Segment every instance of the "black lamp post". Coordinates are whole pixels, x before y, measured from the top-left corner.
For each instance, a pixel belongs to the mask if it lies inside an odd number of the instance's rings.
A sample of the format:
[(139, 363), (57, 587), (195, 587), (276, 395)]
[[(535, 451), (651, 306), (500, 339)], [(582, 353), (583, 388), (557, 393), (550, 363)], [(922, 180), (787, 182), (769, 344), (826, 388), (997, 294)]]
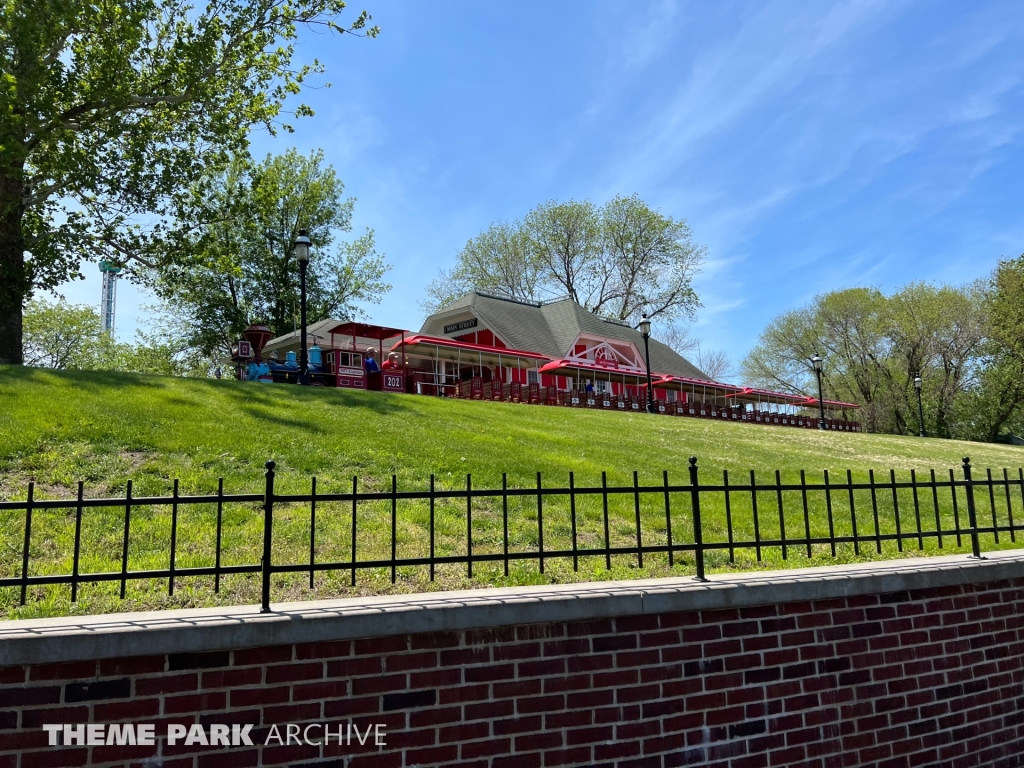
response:
[(816, 374), (818, 387), (819, 401), (819, 430), (826, 430), (826, 421), (823, 400), (822, 375), (822, 360), (816, 353), (812, 358), (813, 367)]
[(914, 386), (916, 390), (919, 414), (919, 437), (926, 437), (923, 419), (923, 415), (922, 396), (921, 392), (922, 388), (922, 380), (920, 376), (916, 376), (914, 379)]
[(649, 340), (651, 329), (651, 320), (644, 314), (641, 319), (638, 327), (644, 340), (646, 369), (647, 391), (647, 407), (646, 409), (648, 413), (655, 413), (653, 398), (653, 393), (651, 372), (649, 356)]
[(306, 278), (311, 243), (307, 235), (307, 230), (302, 229), (295, 241), (293, 253), (299, 263), (300, 271), (300, 323), (301, 327), (300, 356), (298, 379), (299, 384), (308, 385), (310, 381), (308, 370)]

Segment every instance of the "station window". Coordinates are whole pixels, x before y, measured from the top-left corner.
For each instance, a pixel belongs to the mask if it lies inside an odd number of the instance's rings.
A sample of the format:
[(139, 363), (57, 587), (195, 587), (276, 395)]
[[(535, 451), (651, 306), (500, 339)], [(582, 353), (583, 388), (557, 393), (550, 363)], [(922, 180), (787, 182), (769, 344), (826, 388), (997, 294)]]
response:
[(538, 371), (530, 369), (527, 373), (527, 384), (534, 384), (539, 383)]

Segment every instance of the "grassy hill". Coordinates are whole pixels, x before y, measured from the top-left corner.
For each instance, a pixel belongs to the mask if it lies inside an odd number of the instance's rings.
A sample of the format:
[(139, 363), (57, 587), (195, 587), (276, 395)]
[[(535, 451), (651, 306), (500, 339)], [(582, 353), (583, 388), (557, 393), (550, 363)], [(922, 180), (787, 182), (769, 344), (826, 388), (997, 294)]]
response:
[[(946, 476), (968, 454), (976, 471), (1024, 466), (1024, 448), (882, 435), (836, 433), (667, 417), (357, 392), (95, 372), (61, 372), (0, 367), (0, 499), (24, 498), (28, 481), (34, 479), (39, 497), (73, 497), (79, 479), (86, 482), (86, 496), (123, 495), (127, 479), (133, 479), (135, 496), (166, 494), (177, 477), (183, 494), (215, 491), (220, 477), (228, 493), (262, 491), (262, 464), (272, 457), (277, 463), (279, 492), (308, 492), (311, 475), (322, 492), (350, 489), (354, 474), (363, 489), (390, 489), (393, 473), (400, 489), (424, 489), (432, 472), (440, 487), (464, 487), (466, 473), (472, 473), (474, 487), (500, 487), (503, 471), (510, 486), (534, 487), (538, 470), (548, 485), (566, 485), (571, 470), (577, 486), (599, 484), (602, 470), (611, 484), (631, 484), (634, 469), (643, 484), (660, 484), (665, 469), (675, 483), (687, 483), (687, 457), (698, 456), (703, 480), (720, 479), (725, 469), (741, 483), (753, 468), (766, 484), (781, 470), (783, 481), (798, 481), (800, 469), (819, 482), (823, 468), (842, 475), (850, 468), (857, 478), (894, 469), (905, 479), (912, 469)], [(0, 608), (7, 616), (254, 601), (257, 589), (253, 578), (229, 577), (216, 597), (209, 579), (188, 579), (170, 600), (159, 585), (134, 584), (123, 604), (108, 586), (85, 586), (79, 606), (69, 606), (66, 587), (37, 589), (31, 605), (18, 609), (14, 590), (0, 590)], [(461, 568), (443, 568), (435, 585), (427, 582), (423, 569), (406, 568), (395, 586), (385, 572), (360, 574), (359, 593), (538, 581), (535, 564), (521, 563), (507, 579), (494, 567), (480, 567), (470, 583)], [(33, 574), (69, 569), (74, 514), (40, 514), (32, 547)], [(99, 509), (89, 514), (83, 533), (83, 571), (119, 569), (120, 511)], [(133, 519), (131, 568), (166, 567), (168, 516), (157, 511)], [(225, 518), (225, 562), (258, 562), (259, 536), (255, 509), (236, 509)], [(607, 572), (602, 558), (589, 558), (575, 575), (567, 563), (553, 563), (544, 578), (558, 580), (661, 575), (669, 573), (667, 562), (656, 559), (642, 572), (624, 555)], [(182, 510), (180, 565), (211, 563), (212, 522), (209, 510)], [(283, 508), (275, 544), (281, 560), (308, 558), (308, 512)], [(318, 558), (345, 557), (348, 513), (325, 506), (317, 515)], [(0, 513), (0, 575), (20, 574), (23, 513)], [(366, 558), (389, 549), (390, 522), (384, 510), (367, 505), (359, 547)], [(275, 599), (348, 594), (347, 574), (321, 576), (313, 594), (300, 578), (280, 580)], [(423, 545), (423, 509), (412, 503), (400, 513), (400, 553)], [(439, 548), (456, 547), (465, 525), (458, 506), (440, 506), (438, 514)], [(534, 546), (536, 519), (528, 504), (511, 511), (511, 535), (519, 548)], [(545, 514), (545, 547), (553, 549), (568, 530), (563, 508), (556, 503)], [(482, 549), (495, 545), (498, 517), (484, 504), (473, 516)], [(612, 509), (614, 540), (630, 541), (634, 511), (631, 502)], [(724, 510), (712, 501), (704, 513), (708, 536), (724, 536)], [(653, 504), (643, 510), (645, 530), (653, 537), (665, 534), (664, 514)], [(738, 553), (734, 567), (718, 552), (710, 561), (712, 568), (759, 567), (750, 553)], [(582, 540), (598, 534), (590, 529), (598, 510), (585, 504), (580, 508)], [(810, 512), (815, 532), (825, 523), (823, 502), (812, 498)], [(750, 524), (740, 500), (732, 511), (740, 533)], [(763, 565), (782, 566), (777, 552), (766, 552)], [(674, 572), (692, 574), (692, 564), (683, 559)], [(786, 565), (807, 565), (808, 559), (792, 554)], [(816, 552), (810, 562), (833, 562), (822, 552)], [(941, 515), (952, 514), (943, 500)]]

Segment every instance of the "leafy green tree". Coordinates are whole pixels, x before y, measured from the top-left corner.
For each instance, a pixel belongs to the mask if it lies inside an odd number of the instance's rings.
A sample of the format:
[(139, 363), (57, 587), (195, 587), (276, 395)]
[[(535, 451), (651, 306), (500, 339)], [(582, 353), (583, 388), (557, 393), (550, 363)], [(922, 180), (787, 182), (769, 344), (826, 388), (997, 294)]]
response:
[(862, 407), (862, 419), (871, 431), (903, 434), (919, 430), (915, 378), (920, 375), (927, 433), (944, 437), (965, 437), (978, 432), (965, 418), (964, 402), (975, 395), (986, 366), (985, 351), (986, 326), (983, 290), (977, 285), (957, 287), (912, 283), (889, 297), (872, 288), (845, 289), (817, 296), (809, 306), (782, 314), (770, 323), (742, 364), (742, 376), (747, 383), (772, 389), (810, 395), (817, 395), (811, 359), (815, 353), (824, 357), (823, 382), (826, 397), (855, 402)]
[[(74, 0), (8, 0), (0, 14), (0, 320), (0, 363), (22, 363), (22, 307), (35, 288), (50, 289), (79, 274), (80, 262), (98, 257), (155, 261), (165, 252), (162, 242), (187, 189), (212, 167), (222, 167), (231, 155), (244, 152), (251, 126), (291, 129), (281, 122), (283, 104), (320, 65), (292, 65), (297, 30), (317, 25), (334, 31), (376, 36), (365, 11), (345, 30), (335, 20), (346, 5), (342, 0), (226, 0), (197, 7), (174, 0), (117, 0), (87, 4)], [(299, 105), (293, 116), (310, 114), (310, 109)]]
[(206, 375), (209, 366), (206, 361), (190, 359), (174, 338), (156, 333), (140, 333), (135, 344), (117, 342), (110, 334), (103, 331), (100, 315), (94, 307), (87, 305), (72, 305), (62, 300), (54, 303), (34, 298), (27, 305), (24, 316), (25, 364), (56, 369), (108, 370), (169, 375)]
[(61, 300), (54, 304), (34, 298), (27, 306), (24, 317), (24, 342), (25, 364), (56, 369), (70, 369), (93, 368), (96, 362), (101, 344), (102, 329), (101, 318), (95, 308), (87, 305), (73, 305)]
[(1000, 261), (989, 282), (985, 307), (987, 312), (988, 338), (984, 349), (986, 365), (982, 373), (976, 401), (972, 403), (969, 416), (980, 437), (994, 441), (1006, 427), (1015, 430), (1018, 435), (1024, 430), (1024, 255), (1015, 259)]
[(293, 254), (293, 244), (301, 229), (306, 229), (313, 246), (307, 272), (307, 315), (310, 323), (333, 316), (352, 317), (360, 315), (359, 303), (378, 301), (390, 288), (383, 278), (389, 268), (376, 251), (372, 229), (350, 242), (336, 242), (337, 232), (350, 231), (354, 199), (343, 199), (344, 186), (332, 167), (324, 164), (322, 151), (305, 156), (291, 150), (255, 165), (244, 159), (235, 160), (225, 171), (202, 180), (194, 189), (194, 215), (199, 223), (176, 245), (176, 257), (152, 272), (152, 281), (166, 308), (184, 332), (184, 345), (210, 358), (226, 353), (245, 327), (255, 322), (266, 324), (276, 336), (296, 328), (300, 301), (300, 267)]
[(433, 312), (474, 287), (512, 298), (537, 301), (566, 295), (593, 312), (621, 321), (637, 321), (642, 311), (669, 324), (678, 319), (691, 319), (700, 303), (691, 283), (706, 255), (706, 250), (695, 243), (687, 223), (659, 213), (635, 195), (615, 198), (600, 208), (587, 201), (549, 202), (537, 206), (521, 221), (496, 223), (467, 243), (457, 256), (455, 268), (442, 271), (428, 289), (424, 307)]

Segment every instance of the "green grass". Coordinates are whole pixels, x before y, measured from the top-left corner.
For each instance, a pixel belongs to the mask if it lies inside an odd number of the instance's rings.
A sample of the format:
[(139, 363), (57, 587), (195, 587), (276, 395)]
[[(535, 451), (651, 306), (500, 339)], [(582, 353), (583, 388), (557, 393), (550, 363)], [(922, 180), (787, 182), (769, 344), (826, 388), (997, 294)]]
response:
[[(1024, 466), (1024, 448), (882, 435), (838, 433), (666, 417), (331, 390), (95, 372), (61, 372), (0, 367), (0, 499), (23, 499), (31, 479), (38, 498), (73, 498), (80, 480), (88, 497), (123, 496), (130, 478), (134, 496), (168, 495), (176, 477), (182, 494), (215, 492), (220, 477), (227, 493), (262, 492), (264, 461), (276, 460), (278, 492), (308, 493), (313, 475), (322, 493), (350, 490), (355, 475), (361, 490), (390, 490), (393, 474), (400, 490), (426, 489), (433, 473), (439, 488), (464, 488), (468, 472), (475, 488), (500, 488), (503, 471), (510, 487), (533, 488), (540, 471), (546, 486), (567, 486), (571, 470), (577, 486), (598, 486), (604, 470), (610, 485), (631, 485), (635, 469), (641, 485), (660, 485), (666, 469), (673, 484), (687, 484), (687, 457), (698, 456), (702, 481), (719, 483), (726, 469), (733, 484), (747, 483), (752, 468), (766, 485), (780, 469), (783, 482), (820, 481), (823, 468), (839, 481), (849, 468), (860, 481), (873, 469), (880, 480), (895, 468), (899, 480), (934, 469), (941, 480), (969, 454), (977, 476)], [(607, 571), (603, 557), (583, 558), (576, 574), (570, 560), (549, 561), (544, 576), (531, 561), (514, 564), (507, 578), (498, 565), (477, 564), (470, 580), (463, 566), (440, 566), (434, 583), (423, 567), (400, 568), (394, 586), (387, 569), (361, 571), (354, 589), (347, 573), (318, 574), (312, 591), (304, 573), (275, 578), (274, 600), (511, 584), (693, 574), (692, 558), (680, 555), (671, 570), (664, 555), (647, 556), (641, 571), (633, 555), (619, 555)], [(225, 576), (217, 595), (210, 577), (181, 579), (172, 599), (164, 582), (130, 582), (126, 601), (117, 599), (117, 584), (83, 585), (76, 605), (71, 605), (67, 586), (30, 588), (28, 605), (19, 608), (17, 589), (0, 589), (0, 611), (9, 618), (121, 610), (257, 602), (257, 577)], [(70, 573), (74, 536), (74, 511), (38, 511), (33, 520), (31, 574)], [(82, 572), (119, 571), (123, 507), (87, 510), (82, 531)], [(167, 568), (171, 511), (157, 508), (133, 511), (130, 569)], [(224, 564), (259, 562), (262, 514), (256, 503), (224, 507)], [(215, 508), (181, 505), (177, 566), (213, 564)], [(791, 547), (785, 562), (778, 547), (764, 549), (760, 563), (752, 551), (708, 553), (710, 570), (793, 567), (834, 562), (827, 547), (816, 547), (809, 559), (802, 547)], [(308, 561), (309, 505), (279, 505), (275, 517), (275, 563)], [(317, 506), (317, 560), (346, 560), (350, 549), (351, 505), (322, 503)], [(359, 559), (387, 557), (390, 552), (390, 502), (359, 505)], [(398, 556), (426, 554), (428, 503), (409, 501), (398, 506)], [(465, 551), (465, 501), (437, 503), (437, 550), (442, 555)], [(0, 577), (20, 575), (24, 512), (0, 512)], [(478, 500), (473, 509), (474, 553), (502, 551), (501, 504)], [(509, 504), (511, 551), (530, 551), (537, 547), (536, 499), (525, 497)], [(571, 540), (567, 499), (544, 499), (545, 550), (569, 549)], [(603, 545), (601, 497), (584, 497), (577, 501), (579, 546)], [(635, 544), (635, 513), (632, 496), (611, 499), (610, 511), (612, 546)], [(665, 543), (664, 498), (654, 493), (640, 504), (645, 543)], [(704, 540), (726, 540), (725, 511), (720, 495), (703, 500)], [(779, 524), (774, 490), (757, 494), (762, 538), (778, 538)], [(731, 511), (737, 538), (754, 538), (750, 493), (734, 496)], [(693, 541), (687, 494), (675, 494), (672, 501), (674, 541)], [(785, 494), (787, 536), (804, 532), (799, 492)], [(828, 533), (823, 494), (809, 494), (809, 515), (813, 536)], [(892, 542), (879, 555), (865, 545), (859, 556), (843, 544), (836, 555), (840, 561), (901, 556)], [(878, 493), (880, 530), (895, 530), (891, 492)], [(869, 491), (856, 492), (860, 532), (873, 531)], [(849, 508), (845, 495), (833, 503), (836, 534), (849, 534)], [(898, 492), (903, 530), (916, 527), (910, 490)], [(939, 513), (946, 528), (953, 525), (950, 491), (939, 497)], [(930, 494), (921, 498), (925, 529), (935, 526)], [(978, 493), (981, 522), (991, 521), (988, 493)], [(1006, 523), (1006, 500), (996, 493), (996, 515)], [(1014, 489), (1014, 513), (1023, 515), (1019, 489)], [(968, 551), (947, 538), (943, 552)], [(1003, 536), (997, 546), (987, 535), (985, 549), (1012, 545)], [(939, 553), (934, 539), (925, 539), (925, 553)], [(906, 543), (904, 555), (917, 553), (916, 542)], [(961, 495), (961, 523), (967, 520)]]

